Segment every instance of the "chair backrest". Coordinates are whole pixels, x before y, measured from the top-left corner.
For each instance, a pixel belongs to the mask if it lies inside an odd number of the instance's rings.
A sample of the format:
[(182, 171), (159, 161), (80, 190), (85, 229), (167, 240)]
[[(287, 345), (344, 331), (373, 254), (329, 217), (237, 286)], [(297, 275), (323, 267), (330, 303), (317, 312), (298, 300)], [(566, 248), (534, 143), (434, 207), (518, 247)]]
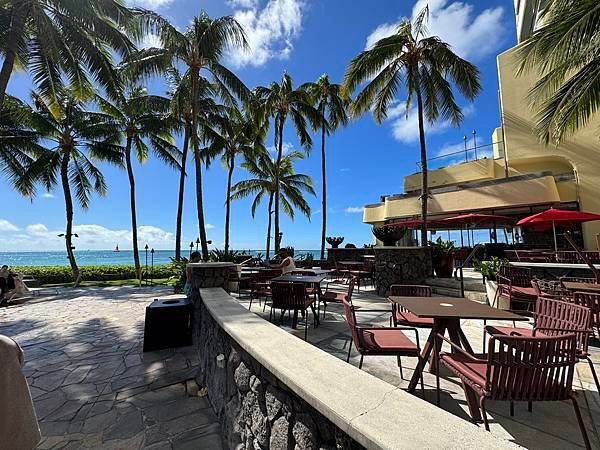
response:
[(600, 327), (600, 294), (589, 293), (585, 292), (575, 292), (573, 296), (573, 302), (577, 305), (589, 308), (591, 312), (592, 320), (592, 325), (596, 327)]
[(486, 379), (486, 390), (492, 400), (537, 401), (558, 401), (570, 398), (576, 361), (576, 334), (567, 335), (544, 337), (501, 336), (497, 335), (490, 337)]
[(561, 277), (560, 280), (561, 283), (568, 282), (592, 283), (594, 284), (596, 283), (596, 279), (595, 278), (581, 277)]
[(589, 308), (572, 303), (546, 297), (539, 297), (536, 303), (535, 322), (535, 328), (547, 336), (558, 336), (570, 333), (575, 333), (577, 340), (577, 349), (583, 352), (587, 352), (588, 346), (589, 333), (591, 324), (591, 312)]
[(351, 303), (352, 301), (352, 297), (356, 282), (356, 278), (353, 276), (351, 276), (349, 281), (348, 290), (346, 296), (346, 300)]
[(350, 302), (345, 299), (342, 299), (346, 321), (351, 331), (353, 341), (356, 348), (360, 351), (362, 347), (357, 328), (357, 323), (354, 308)]
[(305, 302), (307, 297), (305, 285), (302, 283), (278, 282), (271, 282), (272, 302), (272, 308), (279, 309), (304, 309)]
[(399, 296), (422, 297), (432, 297), (432, 290), (430, 286), (424, 285), (400, 285), (396, 284), (390, 286), (390, 296)]
[(532, 276), (531, 269), (528, 268), (516, 267), (508, 265), (500, 266), (499, 275), (510, 280), (512, 286), (519, 287), (530, 287), (531, 285)]
[(555, 298), (564, 298), (571, 297), (571, 292), (564, 288), (564, 287), (560, 281), (556, 280), (550, 280), (532, 279), (531, 284), (535, 291), (538, 296), (543, 296)]

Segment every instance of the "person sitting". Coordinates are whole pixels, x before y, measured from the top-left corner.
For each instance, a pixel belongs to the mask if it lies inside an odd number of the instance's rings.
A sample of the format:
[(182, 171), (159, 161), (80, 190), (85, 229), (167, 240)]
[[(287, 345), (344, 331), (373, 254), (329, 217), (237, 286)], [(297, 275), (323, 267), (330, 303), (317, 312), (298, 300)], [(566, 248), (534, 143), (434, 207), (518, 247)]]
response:
[[(187, 266), (185, 271), (186, 275), (186, 281), (183, 290), (187, 297), (191, 297), (193, 290), (193, 286), (192, 281), (193, 277), (192, 272), (192, 268)], [(200, 262), (201, 258), (201, 254), (196, 251), (191, 253), (189, 263), (196, 263)]]
[(281, 248), (278, 253), (278, 255), (280, 258), (280, 263), (276, 264), (270, 264), (270, 267), (276, 269), (281, 269), (283, 274), (290, 273), (296, 269), (295, 263), (293, 259), (289, 254), (288, 250), (285, 248)]
[(7, 302), (6, 294), (10, 291), (15, 290), (15, 278), (16, 274), (9, 270), (8, 265), (3, 265), (0, 269), (0, 306), (6, 306)]

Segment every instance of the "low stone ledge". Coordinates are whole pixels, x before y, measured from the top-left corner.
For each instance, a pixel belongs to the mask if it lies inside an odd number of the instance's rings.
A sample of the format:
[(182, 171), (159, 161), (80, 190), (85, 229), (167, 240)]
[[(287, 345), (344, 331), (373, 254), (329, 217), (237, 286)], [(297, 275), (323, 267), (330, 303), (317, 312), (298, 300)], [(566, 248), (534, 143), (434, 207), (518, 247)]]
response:
[[(208, 388), (210, 401), (220, 418), (230, 448), (263, 449), (321, 449), (327, 448), (352, 449), (362, 446), (369, 449), (434, 448), (488, 449), (519, 448), (515, 444), (499, 439), (482, 429), (334, 357), (290, 334), (250, 312), (220, 288), (199, 289), (200, 298), (196, 305), (200, 312), (200, 322), (196, 324), (199, 350), (201, 356), (199, 382)], [(217, 362), (217, 355), (224, 355), (224, 365)]]

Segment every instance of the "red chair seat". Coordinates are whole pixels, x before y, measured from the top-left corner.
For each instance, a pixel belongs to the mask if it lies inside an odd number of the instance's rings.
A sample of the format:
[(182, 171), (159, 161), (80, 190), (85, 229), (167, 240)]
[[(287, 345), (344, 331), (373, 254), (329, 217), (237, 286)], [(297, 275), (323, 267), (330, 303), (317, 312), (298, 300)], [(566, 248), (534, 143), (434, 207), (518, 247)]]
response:
[(536, 299), (537, 298), (537, 294), (534, 289), (533, 287), (519, 287), (513, 286), (512, 285), (511, 290), (514, 296), (528, 298), (532, 298)]
[(410, 312), (406, 311), (396, 311), (395, 319), (397, 324), (402, 325), (421, 327), (433, 327), (435, 321), (431, 318), (423, 318), (416, 315)]
[[(514, 335), (518, 335), (526, 337), (533, 337), (533, 328), (522, 328), (499, 326), (488, 326), (489, 334), (494, 335), (498, 334), (501, 335), (508, 335), (506, 336)], [(544, 335), (540, 332), (536, 332), (536, 336), (541, 336)]]
[(415, 355), (419, 353), (417, 347), (401, 330), (390, 328), (357, 328), (359, 335), (359, 339), (362, 345), (364, 354), (392, 354), (396, 355), (402, 353), (409, 355)]
[(333, 302), (342, 303), (343, 299), (347, 297), (345, 293), (341, 293), (330, 291), (327, 292), (323, 293), (320, 298), (325, 301), (328, 302)]
[[(484, 389), (486, 385), (486, 380), (487, 362), (477, 362), (473, 361), (463, 354), (458, 353), (452, 354), (440, 353), (440, 360), (454, 373), (467, 379), (472, 383)], [(473, 355), (475, 358), (486, 359), (487, 361), (487, 355), (483, 354)]]
[(252, 292), (254, 293), (252, 294), (257, 297), (262, 297), (271, 296), (272, 294), (271, 290), (269, 289), (263, 289)]

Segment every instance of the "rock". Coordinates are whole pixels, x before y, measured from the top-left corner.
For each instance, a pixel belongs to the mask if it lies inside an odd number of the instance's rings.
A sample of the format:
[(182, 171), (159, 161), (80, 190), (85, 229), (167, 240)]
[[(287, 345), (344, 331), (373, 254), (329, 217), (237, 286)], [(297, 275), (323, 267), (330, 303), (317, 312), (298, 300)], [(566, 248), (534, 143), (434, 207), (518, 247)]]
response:
[(225, 409), (224, 434), (227, 440), (228, 448), (235, 448), (243, 444), (243, 427), (241, 427), (237, 417), (239, 413), (240, 407), (238, 396), (235, 396), (226, 404)]
[(258, 394), (261, 394), (263, 390), (262, 384), (261, 380), (257, 377), (253, 375), (252, 375), (249, 382), (250, 390)]
[(260, 445), (260, 447), (267, 447), (269, 440), (269, 430), (267, 418), (262, 412), (260, 407), (257, 402), (255, 402), (252, 409), (251, 416), (251, 424), (250, 428), (252, 433), (255, 437), (255, 439)]
[(242, 399), (240, 411), (238, 417), (239, 422), (249, 425), (251, 424), (251, 417), (252, 411), (257, 400), (256, 398), (256, 394), (250, 391)]
[(307, 414), (298, 414), (292, 430), (292, 433), (296, 443), (295, 449), (300, 450), (318, 450), (317, 441), (316, 426), (312, 418)]
[(234, 375), (234, 379), (237, 386), (240, 391), (244, 393), (250, 390), (250, 378), (252, 375), (250, 371), (243, 361), (242, 361), (235, 371)]
[(267, 414), (268, 420), (272, 422), (279, 414), (285, 401), (285, 394), (280, 390), (270, 385), (266, 388), (265, 397)]
[(282, 416), (277, 419), (273, 424), (271, 428), (269, 443), (269, 450), (288, 450), (289, 432), (289, 423), (286, 417)]
[(199, 388), (195, 380), (188, 380), (185, 382), (186, 386), (186, 391), (189, 397), (190, 396), (197, 396), (199, 391)]

